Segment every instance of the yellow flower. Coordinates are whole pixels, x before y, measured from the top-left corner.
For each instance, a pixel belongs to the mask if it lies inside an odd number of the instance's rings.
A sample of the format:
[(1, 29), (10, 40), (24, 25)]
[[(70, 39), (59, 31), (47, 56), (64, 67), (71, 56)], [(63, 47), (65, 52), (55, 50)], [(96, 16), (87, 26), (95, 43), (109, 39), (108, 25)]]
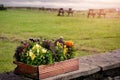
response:
[(35, 57), (36, 57), (33, 53), (31, 49), (29, 52), (29, 56), (30, 56), (33, 61)]
[(65, 44), (64, 47), (63, 53), (66, 54), (68, 50), (68, 49)]
[(57, 46), (59, 46), (59, 44), (61, 43), (57, 42)]
[(38, 44), (37, 44), (33, 46), (32, 50), (41, 48), (42, 47)]
[(42, 51), (42, 53), (46, 53), (47, 51), (47, 50), (43, 48)]
[(57, 46), (61, 48), (62, 48), (62, 46), (63, 44), (59, 42), (57, 42)]
[(37, 47), (35, 48), (39, 48), (42, 47), (38, 44), (34, 45)]
[(41, 50), (37, 49), (37, 53), (41, 52), (39, 51)]

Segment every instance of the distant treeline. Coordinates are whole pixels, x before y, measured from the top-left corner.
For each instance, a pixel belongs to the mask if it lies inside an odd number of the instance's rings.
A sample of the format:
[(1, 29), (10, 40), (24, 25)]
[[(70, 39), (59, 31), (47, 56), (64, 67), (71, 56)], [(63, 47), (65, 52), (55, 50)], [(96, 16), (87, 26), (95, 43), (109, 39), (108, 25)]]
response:
[(6, 10), (7, 8), (3, 6), (5, 5), (1, 4), (0, 5), (0, 10)]
[(9, 9), (27, 9), (31, 10), (29, 9), (33, 10), (37, 10), (50, 11), (58, 11), (60, 9), (58, 8), (51, 8), (39, 7), (6, 7)]

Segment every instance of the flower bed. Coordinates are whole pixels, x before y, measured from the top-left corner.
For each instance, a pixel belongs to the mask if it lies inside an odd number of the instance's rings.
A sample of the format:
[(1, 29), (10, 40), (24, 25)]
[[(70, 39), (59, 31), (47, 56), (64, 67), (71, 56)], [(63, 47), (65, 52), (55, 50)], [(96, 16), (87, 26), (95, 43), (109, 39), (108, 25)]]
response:
[[(74, 43), (71, 41), (64, 41), (63, 38), (60, 38), (56, 40), (36, 39), (29, 39), (29, 41), (22, 41), (20, 46), (17, 47), (14, 57), (15, 57), (15, 59), (14, 63), (17, 64), (17, 68), (15, 69), (15, 73), (20, 74), (26, 75), (33, 78), (38, 79), (36, 78), (41, 79), (57, 75), (72, 71), (77, 70), (79, 67), (79, 63), (78, 59), (74, 58), (75, 56), (75, 51), (76, 51), (74, 47)], [(72, 57), (73, 59), (71, 59)]]

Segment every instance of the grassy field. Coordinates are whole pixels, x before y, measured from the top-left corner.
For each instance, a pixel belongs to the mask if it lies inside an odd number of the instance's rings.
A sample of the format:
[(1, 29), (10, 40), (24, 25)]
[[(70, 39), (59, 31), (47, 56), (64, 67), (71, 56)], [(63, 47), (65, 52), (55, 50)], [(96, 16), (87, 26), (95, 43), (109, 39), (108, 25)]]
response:
[(14, 52), (17, 45), (19, 45), (20, 41), (25, 39), (29, 39), (31, 37), (37, 38), (39, 37), (50, 38), (48, 39), (57, 38), (61, 36), (62, 36), (67, 40), (71, 40), (75, 42), (75, 45), (79, 51), (78, 52), (78, 56), (82, 56), (96, 53), (100, 53), (117, 49), (120, 49), (120, 18), (89, 18), (89, 19), (85, 17), (87, 16), (80, 13), (78, 13), (71, 17), (65, 16), (59, 17), (61, 16), (55, 16), (58, 14), (54, 12), (41, 11), (33, 10), (8, 10), (6, 11), (0, 11), (0, 72), (6, 72), (14, 69), (15, 67), (16, 66), (12, 63), (13, 59)]

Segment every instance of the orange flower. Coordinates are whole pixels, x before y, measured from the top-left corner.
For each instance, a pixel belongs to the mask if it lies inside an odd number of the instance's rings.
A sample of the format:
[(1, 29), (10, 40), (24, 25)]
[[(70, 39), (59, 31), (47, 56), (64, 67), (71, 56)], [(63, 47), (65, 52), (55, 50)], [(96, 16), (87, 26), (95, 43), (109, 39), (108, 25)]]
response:
[(69, 47), (71, 47), (75, 44), (71, 41), (65, 41), (65, 45)]

